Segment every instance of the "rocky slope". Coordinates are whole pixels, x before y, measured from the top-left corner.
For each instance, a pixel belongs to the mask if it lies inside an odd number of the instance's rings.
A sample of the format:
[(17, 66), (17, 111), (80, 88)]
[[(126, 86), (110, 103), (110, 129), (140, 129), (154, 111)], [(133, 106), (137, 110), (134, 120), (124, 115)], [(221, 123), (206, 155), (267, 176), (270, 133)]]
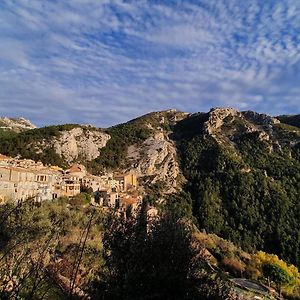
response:
[(86, 129), (79, 127), (67, 131), (63, 130), (59, 136), (53, 139), (52, 143), (55, 153), (64, 158), (67, 163), (71, 163), (79, 159), (83, 161), (90, 161), (94, 159), (100, 155), (100, 149), (104, 147), (110, 138), (109, 134), (96, 130), (90, 129)]
[(110, 136), (102, 130), (91, 126), (85, 126), (73, 124), (65, 124), (67, 125), (52, 126), (41, 128), (37, 128), (18, 133), (12, 132), (14, 131), (5, 132), (0, 140), (0, 152), (5, 153), (11, 156), (15, 156), (19, 155), (24, 158), (30, 158), (36, 160), (40, 160), (44, 163), (66, 167), (75, 161), (79, 161), (84, 163), (92, 160), (99, 156), (101, 148), (105, 147), (106, 143), (110, 138)]
[(3, 129), (11, 130), (15, 132), (21, 132), (27, 130), (34, 129), (37, 127), (28, 120), (23, 118), (14, 118), (2, 117), (4, 118), (0, 118), (0, 128)]
[(300, 266), (300, 233), (299, 229), (300, 161), (300, 125), (298, 116), (288, 116), (274, 117), (249, 111), (241, 112), (231, 108), (215, 108), (206, 113), (187, 114), (173, 110), (151, 113), (131, 121), (106, 129), (100, 129), (89, 126), (82, 126), (73, 124), (40, 128), (4, 136), (0, 140), (0, 153), (12, 156), (20, 155), (25, 158), (30, 158), (54, 165), (67, 166), (75, 160), (85, 164), (91, 173), (98, 174), (106, 170), (122, 172), (135, 171), (140, 177), (141, 182), (146, 188), (156, 183), (163, 183), (165, 193), (171, 193), (181, 188), (190, 194), (193, 215), (198, 221), (200, 227), (225, 237), (246, 248), (254, 247), (279, 254)]
[[(253, 112), (240, 112), (234, 109), (215, 108), (206, 114), (193, 115), (193, 123), (188, 124), (190, 117), (176, 125), (180, 137), (177, 141), (180, 159), (180, 169), (188, 182), (183, 189), (190, 193), (192, 199), (193, 215), (197, 218), (199, 227), (220, 235), (240, 245), (245, 249), (263, 249), (268, 252), (275, 253), (289, 261), (300, 266), (300, 256), (295, 253), (300, 253), (300, 231), (297, 225), (300, 220), (299, 210), (300, 178), (300, 128), (284, 123), (287, 119), (280, 117), (274, 118), (266, 115)], [(299, 125), (296, 118), (289, 117), (288, 120), (293, 120), (293, 125)]]
[(129, 170), (135, 172), (139, 176), (148, 178), (148, 182), (154, 183), (158, 181), (162, 181), (166, 184), (168, 192), (174, 192), (177, 186), (177, 179), (180, 173), (177, 156), (175, 143), (163, 132), (158, 132), (147, 139), (140, 145), (132, 145), (128, 147), (127, 159), (130, 163)]

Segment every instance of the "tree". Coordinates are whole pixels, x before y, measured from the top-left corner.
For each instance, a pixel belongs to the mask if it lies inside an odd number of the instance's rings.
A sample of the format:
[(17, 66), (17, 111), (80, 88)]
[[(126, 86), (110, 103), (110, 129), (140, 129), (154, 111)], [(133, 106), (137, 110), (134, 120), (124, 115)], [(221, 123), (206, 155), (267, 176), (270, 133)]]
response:
[(270, 280), (274, 282), (277, 286), (281, 294), (281, 289), (283, 285), (287, 285), (293, 282), (293, 277), (283, 268), (280, 265), (276, 264), (269, 263), (265, 263), (262, 267), (263, 272), (264, 276), (268, 278), (268, 280)]
[(147, 216), (147, 204), (143, 204), (137, 216), (130, 216), (126, 218), (113, 214), (109, 216), (105, 225), (105, 232), (103, 238), (103, 250), (106, 263), (106, 274), (101, 274), (103, 281), (98, 283), (95, 294), (104, 299), (182, 299), (191, 299), (192, 287), (192, 272), (193, 268), (196, 264), (196, 252), (191, 243), (192, 236), (190, 226), (176, 215), (173, 210), (168, 210), (161, 212), (159, 218), (150, 220)]

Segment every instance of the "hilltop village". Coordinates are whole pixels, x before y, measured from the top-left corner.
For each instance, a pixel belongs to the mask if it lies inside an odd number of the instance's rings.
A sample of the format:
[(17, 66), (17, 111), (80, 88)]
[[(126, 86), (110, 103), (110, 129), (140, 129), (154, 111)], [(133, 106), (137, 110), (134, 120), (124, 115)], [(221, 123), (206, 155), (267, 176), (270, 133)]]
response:
[(138, 185), (136, 174), (124, 174), (110, 173), (100, 176), (95, 176), (88, 173), (83, 165), (75, 164), (71, 165), (69, 169), (65, 170), (55, 166), (46, 166), (39, 162), (27, 159), (21, 159), (8, 157), (0, 154), (0, 203), (4, 203), (9, 200), (16, 201), (24, 201), (28, 199), (32, 199), (36, 202), (55, 199), (61, 197), (73, 197), (83, 192), (87, 192), (91, 197), (91, 201), (92, 205), (116, 208), (138, 205), (142, 198), (137, 192)]

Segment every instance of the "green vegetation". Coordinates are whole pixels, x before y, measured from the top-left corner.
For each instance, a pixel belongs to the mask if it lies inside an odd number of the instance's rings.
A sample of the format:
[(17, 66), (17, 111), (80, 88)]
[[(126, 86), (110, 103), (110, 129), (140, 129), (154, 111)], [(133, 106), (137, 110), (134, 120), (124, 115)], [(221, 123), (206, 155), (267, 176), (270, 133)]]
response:
[(111, 214), (107, 220), (103, 237), (103, 254), (105, 261), (104, 267), (99, 274), (99, 280), (94, 282), (94, 293), (98, 296), (94, 299), (202, 299), (206, 300), (210, 299), (221, 300), (237, 299), (231, 295), (231, 287), (220, 275), (210, 269), (200, 254), (202, 248), (194, 242), (192, 224), (185, 218), (178, 216), (177, 211), (172, 205), (161, 211), (158, 218), (149, 220), (146, 215), (147, 204), (145, 202), (136, 216), (129, 215), (125, 218), (117, 214)]
[(152, 131), (145, 124), (143, 119), (137, 119), (124, 124), (112, 127), (106, 130), (111, 137), (111, 138), (107, 143), (105, 147), (100, 150), (100, 154), (98, 158), (87, 164), (90, 171), (95, 174), (100, 172), (104, 169), (116, 169), (120, 168), (126, 164), (125, 158), (126, 158), (128, 146), (133, 144), (140, 143), (145, 140), (149, 137)]
[[(148, 184), (153, 178), (144, 178), (147, 205), (156, 205), (159, 218), (147, 219), (145, 213), (146, 207), (142, 206), (137, 215), (131, 215), (129, 209), (124, 213), (110, 212), (106, 215), (89, 207), (91, 191), (83, 186), (80, 194), (68, 200), (63, 199), (38, 205), (31, 203), (24, 205), (7, 205), (0, 207), (0, 254), (3, 258), (0, 262), (0, 298), (12, 292), (7, 290), (9, 283), (14, 285), (13, 295), (28, 298), (34, 295), (38, 300), (45, 291), (51, 299), (60, 299), (75, 292), (75, 286), (94, 299), (165, 299), (178, 297), (182, 299), (230, 299), (231, 287), (226, 283), (233, 278), (240, 277), (259, 281), (280, 291), (292, 299), (299, 299), (299, 272), (291, 263), (300, 267), (300, 198), (300, 132), (296, 121), (273, 125), (272, 132), (279, 144), (262, 139), (257, 132), (246, 133), (248, 124), (230, 119), (222, 128), (227, 139), (224, 143), (217, 143), (215, 139), (204, 134), (203, 126), (208, 114), (196, 114), (172, 126), (172, 122), (161, 125), (159, 116), (149, 115), (105, 130), (111, 137), (98, 158), (88, 164), (89, 170), (96, 174), (106, 169), (116, 170), (126, 167), (126, 155), (129, 145), (140, 144), (150, 136), (155, 128), (174, 129), (173, 135), (177, 142), (182, 172), (187, 181), (182, 192), (164, 197), (165, 182), (158, 181), (154, 184)], [(47, 139), (59, 135), (61, 131), (76, 125), (65, 125), (68, 127), (56, 126), (15, 134), (9, 131), (0, 131), (0, 153), (14, 156), (19, 153), (24, 157), (41, 160), (45, 163), (63, 165), (63, 160), (55, 154), (53, 149), (45, 147), (43, 153), (37, 154), (35, 149), (30, 146), (31, 141), (47, 143)], [(68, 279), (70, 284), (62, 289), (60, 279), (53, 274), (59, 274)]]
[(244, 249), (250, 251), (260, 249), (276, 254), (290, 262), (300, 266), (300, 230), (298, 225), (300, 218), (299, 212), (300, 208), (299, 200), (300, 188), (300, 163), (295, 153), (292, 159), (289, 153), (284, 150), (270, 152), (268, 143), (260, 140), (257, 133), (249, 133), (241, 136), (236, 142), (236, 150), (221, 146), (211, 138), (206, 138), (199, 134), (188, 136), (182, 140), (180, 149), (181, 157), (181, 165), (185, 176), (188, 180), (185, 190), (191, 194), (193, 214), (197, 219), (199, 227), (230, 240)]
[(283, 115), (276, 118), (278, 119), (283, 123), (300, 128), (300, 115)]
[(100, 234), (102, 221), (102, 215), (90, 208), (78, 204), (72, 205), (72, 200), (62, 198), (52, 202), (34, 203), (29, 200), (19, 204), (8, 203), (0, 206), (1, 225), (0, 230), (0, 299), (65, 299), (70, 294), (76, 294), (74, 286), (78, 286), (79, 280), (83, 288), (94, 277), (99, 267), (102, 263)]
[(135, 215), (126, 210), (126, 215), (112, 210), (105, 213), (100, 210), (96, 210), (85, 203), (86, 193), (72, 199), (58, 199), (52, 202), (34, 203), (29, 200), (20, 204), (10, 203), (0, 206), (1, 225), (0, 231), (0, 299), (76, 299), (79, 294), (95, 299), (182, 299), (233, 300), (238, 299), (237, 294), (246, 292), (235, 288), (230, 280), (235, 277), (244, 277), (261, 281), (267, 284), (271, 279), (271, 285), (296, 299), (299, 282), (299, 274), (297, 268), (287, 264), (274, 255), (261, 252), (251, 255), (245, 252), (231, 243), (215, 235), (203, 233), (196, 229), (192, 221), (188, 194), (180, 193), (175, 195), (171, 195), (165, 205), (158, 210), (158, 217), (148, 218), (146, 212), (149, 205), (145, 201)]

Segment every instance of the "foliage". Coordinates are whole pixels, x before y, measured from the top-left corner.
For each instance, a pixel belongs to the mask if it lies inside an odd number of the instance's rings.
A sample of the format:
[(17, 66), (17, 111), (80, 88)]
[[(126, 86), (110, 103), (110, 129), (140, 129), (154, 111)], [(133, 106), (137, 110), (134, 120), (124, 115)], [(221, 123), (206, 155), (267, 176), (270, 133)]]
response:
[[(103, 276), (103, 283), (98, 285), (96, 294), (98, 298), (100, 294), (103, 299), (142, 299), (193, 299), (192, 273), (195, 267), (199, 267), (196, 257), (196, 250), (192, 248), (191, 241), (192, 235), (188, 224), (181, 221), (176, 214), (170, 210), (163, 211), (159, 218), (149, 220), (145, 213), (147, 209), (143, 206), (137, 216), (129, 216), (128, 218), (118, 217), (114, 214), (108, 220), (105, 227), (106, 229), (103, 238), (104, 257), (106, 262), (107, 272)], [(106, 291), (102, 290), (105, 285)]]
[(300, 192), (300, 161), (290, 157), (284, 150), (280, 152), (270, 152), (268, 143), (260, 140), (257, 133), (242, 134), (235, 142), (236, 150), (218, 144), (213, 138), (200, 135), (189, 136), (181, 141), (180, 151), (181, 155), (181, 164), (184, 174), (188, 181), (184, 189), (191, 194), (193, 214), (197, 219), (199, 227), (230, 240), (244, 249), (250, 251), (260, 249), (277, 254), (286, 260), (300, 266), (300, 230), (298, 225), (300, 218), (300, 205), (298, 200)]
[[(100, 215), (96, 217), (94, 212), (88, 209), (82, 210), (67, 207), (68, 199), (61, 198), (51, 202), (35, 203), (31, 201), (17, 203), (8, 203), (0, 206), (1, 225), (0, 230), (0, 299), (23, 299), (66, 299), (66, 293), (70, 293), (68, 284), (61, 285), (60, 276), (67, 270), (61, 266), (67, 264), (73, 275), (66, 279), (72, 282), (76, 280), (76, 284), (85, 286), (95, 270), (101, 263), (100, 240), (96, 238), (99, 234), (100, 228), (95, 224), (92, 230), (87, 231), (87, 226), (91, 221), (100, 224)], [(80, 281), (74, 270), (80, 271), (83, 276)], [(60, 262), (56, 261), (58, 253), (61, 258)], [(84, 257), (80, 257), (80, 252), (84, 253)], [(60, 289), (64, 286), (64, 292)]]
[(165, 187), (165, 182), (160, 180), (155, 182), (156, 183), (146, 183), (147, 179), (147, 176), (144, 176), (142, 185), (145, 187), (146, 198), (149, 204), (152, 205), (156, 205), (157, 201), (163, 198), (163, 191)]
[(281, 286), (282, 285), (289, 284), (291, 283), (293, 279), (288, 272), (276, 264), (271, 264), (267, 263), (263, 265), (262, 264), (262, 269), (263, 273), (266, 278), (270, 278), (272, 281)]
[(100, 155), (94, 160), (88, 164), (89, 170), (93, 173), (100, 173), (104, 169), (114, 169), (121, 168), (125, 163), (125, 158), (127, 154), (127, 150), (128, 146), (137, 143), (139, 143), (147, 139), (150, 135), (151, 131), (143, 122), (144, 121), (138, 119), (116, 126), (110, 128), (106, 130), (111, 137), (107, 143), (105, 147), (100, 150)]
[(285, 262), (283, 260), (279, 259), (277, 255), (271, 254), (266, 253), (262, 251), (260, 251), (254, 255), (254, 260), (257, 265), (262, 271), (264, 276), (269, 278), (275, 282), (281, 285), (291, 285), (291, 284), (295, 285), (300, 283), (300, 275), (298, 269), (293, 265), (289, 265)]
[(81, 193), (74, 196), (69, 200), (69, 203), (74, 206), (79, 206), (87, 204), (91, 202), (91, 198), (90, 194), (89, 194), (85, 192), (81, 192)]
[(300, 115), (284, 115), (277, 117), (282, 123), (288, 124), (292, 126), (294, 126), (300, 128)]
[(222, 260), (222, 267), (227, 271), (234, 276), (241, 277), (242, 277), (242, 275), (245, 270), (245, 265), (239, 260), (235, 258), (229, 258), (227, 257)]

